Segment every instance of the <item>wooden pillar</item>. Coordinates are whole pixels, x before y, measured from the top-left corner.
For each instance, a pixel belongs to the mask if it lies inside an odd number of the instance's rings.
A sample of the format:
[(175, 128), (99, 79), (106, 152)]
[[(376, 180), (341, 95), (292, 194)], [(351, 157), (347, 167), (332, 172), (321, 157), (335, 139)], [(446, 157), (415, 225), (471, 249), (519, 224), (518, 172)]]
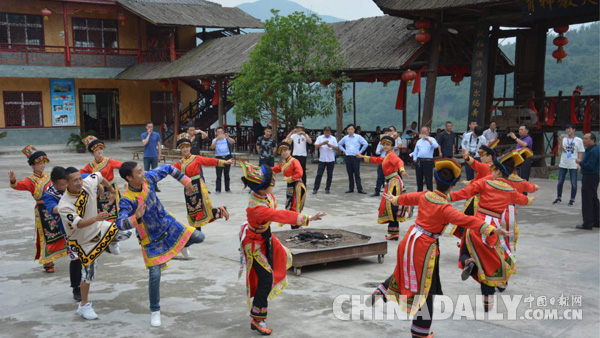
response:
[(337, 84), (336, 91), (336, 97), (335, 101), (336, 105), (336, 138), (339, 140), (337, 141), (341, 140), (342, 136), (343, 124), (343, 99), (341, 87)]
[(176, 148), (177, 136), (179, 135), (180, 131), (180, 121), (179, 106), (178, 85), (178, 81), (177, 79), (173, 79), (172, 84), (173, 82), (173, 102), (174, 106), (173, 110), (174, 114), (173, 126), (174, 130), (173, 138), (172, 143), (173, 141), (173, 148)]
[(63, 27), (64, 31), (65, 47), (65, 65), (68, 67), (72, 66), (71, 65), (71, 57), (69, 45), (68, 25), (68, 21), (67, 16), (68, 12), (67, 3), (63, 1)]
[(439, 49), (441, 42), (441, 25), (437, 19), (434, 24), (434, 28), (432, 31), (432, 39), (429, 48), (429, 59), (427, 73), (427, 79), (422, 119), (420, 127), (425, 126), (431, 127), (432, 123), (434, 106), (435, 94), (437, 78), (437, 72), (439, 64), (440, 49)]
[(222, 77), (217, 77), (217, 89), (216, 87), (218, 98), (218, 116), (219, 126), (222, 127), (224, 126), (224, 109), (222, 97), (223, 97), (222, 93), (223, 89), (223, 82)]
[(143, 62), (142, 47), (142, 31), (141, 18), (138, 16), (136, 16), (137, 21), (138, 35), (137, 33), (138, 45), (138, 54), (137, 59), (138, 63), (142, 63)]
[[(400, 132), (401, 135), (406, 129), (407, 125), (407, 94), (408, 92), (406, 87), (405, 85), (403, 96), (404, 94), (404, 100), (403, 105), (404, 109), (402, 111), (402, 128)], [(419, 96), (420, 98), (420, 94), (419, 92)]]
[(277, 112), (276, 108), (272, 108), (271, 111), (271, 121), (273, 134), (272, 134), (277, 144), (278, 140), (278, 129)]
[(353, 124), (355, 125), (357, 124), (356, 111), (356, 83), (357, 82), (353, 81)]
[(490, 81), (490, 76), (492, 81), (494, 80), (494, 73), (490, 74), (488, 69), (490, 50), (491, 52), (490, 41), (490, 34), (489, 29), (490, 25), (488, 21), (478, 21), (475, 27), (472, 44), (473, 44), (471, 72), (471, 78), (468, 117), (468, 122), (476, 121), (480, 126), (484, 124), (484, 118), (487, 112), (486, 107), (488, 92), (487, 88)]

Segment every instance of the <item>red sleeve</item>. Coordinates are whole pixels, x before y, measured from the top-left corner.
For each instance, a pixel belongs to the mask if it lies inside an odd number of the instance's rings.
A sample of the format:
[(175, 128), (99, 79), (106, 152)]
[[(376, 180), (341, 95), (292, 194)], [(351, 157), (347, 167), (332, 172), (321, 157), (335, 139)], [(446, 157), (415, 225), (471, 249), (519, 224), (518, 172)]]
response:
[(398, 205), (418, 205), (418, 204), (420, 200), (426, 192), (427, 191), (423, 191), (421, 192), (414, 192), (405, 194), (398, 196), (395, 200)]
[(511, 194), (511, 199), (513, 204), (522, 205), (529, 205), (530, 203), (529, 198), (521, 193), (517, 191), (513, 191)]
[(80, 173), (85, 174), (89, 174), (93, 173), (93, 171), (90, 165), (88, 163), (84, 168), (80, 169)]
[(473, 160), (473, 163), (469, 165), (474, 171), (479, 172), (483, 171), (490, 168), (488, 164), (483, 163), (476, 160)]
[(196, 157), (195, 161), (199, 162), (200, 165), (207, 166), (211, 166), (215, 167), (219, 165), (219, 159), (215, 158), (209, 158), (201, 156), (196, 156)]
[(398, 156), (395, 156), (391, 157), (392, 164), (399, 170), (399, 169), (404, 167), (404, 163)]
[(24, 179), (24, 180), (19, 181), (14, 184), (10, 184), (13, 189), (21, 191), (28, 191), (33, 194), (35, 190), (35, 185), (32, 180), (28, 179)]
[(171, 165), (181, 171), (181, 162), (178, 161), (173, 164)]
[(477, 193), (481, 193), (483, 185), (484, 184), (486, 184), (486, 180), (482, 179), (471, 184), (465, 188), (455, 192), (450, 193), (450, 199), (452, 202), (467, 199), (477, 194)]
[(384, 157), (376, 156), (369, 156), (368, 159), (370, 163), (372, 163), (380, 165), (382, 164), (385, 158)]
[(527, 181), (528, 180), (524, 180), (520, 182), (513, 182), (513, 186), (517, 191), (521, 193), (525, 192), (530, 193), (536, 192), (536, 188), (535, 184), (532, 183)]
[(109, 160), (109, 164), (113, 169), (120, 169), (121, 165), (122, 167), (123, 162), (118, 161), (111, 158)]
[(294, 159), (293, 164), (293, 170), (292, 179), (295, 181), (301, 181), (303, 176), (303, 170), (300, 163), (297, 159)]
[(276, 166), (272, 167), (272, 171), (275, 173), (281, 173), (282, 169), (283, 162), (281, 163), (280, 163)]
[(260, 207), (249, 208), (248, 213), (248, 219), (250, 223), (256, 222), (256, 224), (264, 224), (269, 221), (287, 224), (298, 225), (308, 225), (309, 221), (308, 219), (308, 215), (298, 213), (293, 211), (272, 209), (264, 206), (258, 206)]
[(479, 231), (481, 226), (486, 223), (484, 221), (476, 217), (463, 214), (457, 210), (452, 206), (452, 205), (448, 204), (443, 207), (442, 212), (444, 223), (454, 224), (468, 229), (475, 229)]

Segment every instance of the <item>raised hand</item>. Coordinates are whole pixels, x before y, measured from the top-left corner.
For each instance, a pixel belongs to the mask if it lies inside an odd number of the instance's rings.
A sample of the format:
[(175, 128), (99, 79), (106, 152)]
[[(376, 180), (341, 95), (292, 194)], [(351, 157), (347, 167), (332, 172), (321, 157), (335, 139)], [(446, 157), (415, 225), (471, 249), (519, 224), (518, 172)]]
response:
[(10, 182), (12, 183), (16, 182), (16, 177), (14, 171), (10, 170), (12, 171), (8, 171), (10, 172), (8, 173)]
[(314, 215), (310, 216), (309, 219), (311, 221), (315, 221), (320, 220), (325, 216), (328, 214), (323, 212), (319, 212)]
[(462, 155), (464, 160), (467, 161), (469, 160), (470, 155), (468, 150), (466, 149), (462, 149)]
[(146, 206), (144, 202), (143, 203), (143, 198), (140, 196), (138, 199), (138, 205), (135, 214), (136, 218), (138, 219), (142, 218), (145, 213)]

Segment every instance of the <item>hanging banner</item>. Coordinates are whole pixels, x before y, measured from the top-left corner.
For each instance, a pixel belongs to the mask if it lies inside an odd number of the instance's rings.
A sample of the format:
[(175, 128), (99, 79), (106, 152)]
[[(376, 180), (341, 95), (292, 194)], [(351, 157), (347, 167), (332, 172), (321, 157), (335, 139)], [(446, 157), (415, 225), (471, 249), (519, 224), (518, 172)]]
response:
[(489, 46), (489, 22), (478, 22), (475, 29), (473, 44), (473, 56), (471, 70), (471, 79), (468, 122), (477, 121), (479, 125), (483, 125), (483, 120), (485, 112), (487, 78)]
[(74, 79), (50, 79), (51, 104), (52, 120), (52, 126), (76, 126), (77, 124), (75, 104), (75, 90)]

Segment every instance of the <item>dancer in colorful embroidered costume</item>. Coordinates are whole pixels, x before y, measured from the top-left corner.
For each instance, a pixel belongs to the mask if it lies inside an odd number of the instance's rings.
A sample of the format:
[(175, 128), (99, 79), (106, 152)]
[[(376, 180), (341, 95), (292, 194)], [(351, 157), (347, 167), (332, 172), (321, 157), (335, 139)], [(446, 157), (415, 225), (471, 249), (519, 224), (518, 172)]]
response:
[(89, 320), (98, 318), (91, 305), (88, 301), (88, 296), (91, 282), (95, 279), (98, 257), (106, 250), (110, 253), (117, 255), (120, 253), (118, 241), (127, 240), (131, 235), (130, 231), (119, 232), (115, 224), (107, 221), (109, 214), (105, 211), (98, 213), (97, 202), (97, 193), (100, 187), (100, 193), (103, 194), (102, 186), (109, 191), (111, 203), (116, 196), (116, 192), (107, 180), (98, 172), (90, 174), (87, 178), (83, 179), (79, 170), (73, 167), (69, 167), (64, 170), (67, 181), (67, 192), (62, 196), (58, 205), (58, 209), (68, 241), (68, 245), (77, 253), (82, 265), (80, 289), (81, 287), (81, 301), (76, 312), (84, 318)]
[(34, 257), (44, 268), (47, 273), (54, 273), (54, 261), (59, 258), (67, 255), (66, 242), (64, 237), (60, 230), (59, 226), (43, 204), (42, 197), (50, 184), (50, 174), (44, 173), (45, 167), (49, 160), (45, 152), (39, 151), (33, 146), (29, 145), (22, 150), (23, 154), (28, 158), (28, 163), (33, 170), (33, 174), (27, 178), (17, 182), (14, 171), (9, 172), (10, 187), (17, 190), (30, 192), (36, 203), (34, 210), (35, 217), (36, 239), (36, 252)]
[[(363, 158), (365, 162), (375, 163), (381, 165), (386, 182), (385, 188), (384, 192), (396, 196), (402, 195), (404, 186), (402, 178), (408, 177), (404, 167), (404, 163), (396, 154), (393, 150), (395, 143), (394, 138), (386, 135), (382, 137), (380, 142), (385, 153), (385, 157), (376, 157), (364, 156), (360, 154), (355, 155), (359, 158)], [(379, 207), (378, 220), (379, 224), (388, 224), (388, 234), (386, 237), (387, 240), (399, 240), (399, 222), (404, 222), (406, 219), (406, 215), (408, 208), (401, 206), (395, 205), (389, 201), (382, 197)]]
[[(271, 168), (274, 174), (283, 172), (287, 184), (286, 197), (286, 205), (285, 209), (299, 213), (303, 210), (305, 202), (307, 189), (305, 185), (302, 181), (303, 174), (303, 170), (300, 162), (291, 156), (291, 145), (288, 140), (284, 140), (278, 147), (278, 152), (283, 157), (284, 161), (276, 166)], [(301, 228), (301, 225), (291, 225), (292, 229), (297, 229)], [(286, 223), (280, 223), (279, 226), (282, 226)]]
[[(502, 237), (497, 244), (496, 240), (492, 241), (485, 235), (467, 229), (462, 236), (459, 264), (459, 268), (463, 269), (462, 277), (464, 281), (470, 276), (480, 283), (482, 293), (484, 297), (484, 308), (487, 312), (493, 306), (493, 298), (496, 287), (505, 285), (515, 270), (515, 258)], [(507, 180), (515, 166), (523, 162), (518, 153), (509, 153), (495, 160), (492, 168), (493, 180), (480, 180), (459, 191), (451, 193), (451, 201), (467, 199), (479, 193), (480, 197), (479, 207), (475, 216), (498, 228), (502, 228), (501, 221), (502, 214), (509, 204), (530, 205), (534, 198), (528, 198), (511, 187)]]
[(222, 167), (233, 163), (233, 159), (224, 160), (213, 158), (208, 158), (191, 154), (191, 141), (186, 138), (182, 138), (177, 141), (177, 148), (181, 150), (182, 159), (172, 165), (191, 179), (193, 188), (191, 192), (184, 194), (185, 198), (189, 225), (194, 227), (201, 231), (201, 227), (220, 218), (230, 219), (227, 211), (226, 207), (222, 206), (217, 208), (213, 208), (203, 176), (203, 171), (202, 166), (218, 166)]
[[(399, 302), (402, 311), (414, 316), (411, 329), (412, 337), (434, 337), (430, 330), (432, 320), (434, 296), (442, 293), (439, 271), (439, 238), (448, 224), (452, 223), (465, 228), (490, 235), (489, 239), (496, 239), (496, 234), (505, 234), (504, 230), (494, 227), (475, 217), (464, 215), (452, 207), (447, 198), (448, 194), (460, 177), (461, 165), (452, 159), (440, 159), (435, 162), (435, 170), (436, 190), (432, 192), (428, 191), (409, 193), (399, 196), (394, 196), (389, 193), (384, 193), (384, 198), (396, 205), (418, 205), (418, 213), (415, 224), (409, 228), (407, 233), (399, 244), (397, 254), (397, 263), (394, 273), (376, 289), (371, 298), (371, 303), (374, 304), (378, 298), (389, 299)], [(417, 315), (422, 311), (428, 312), (429, 316)]]
[(276, 237), (272, 236), (270, 226), (271, 222), (277, 222), (288, 224), (306, 226), (312, 221), (320, 220), (326, 213), (317, 213), (311, 216), (287, 210), (278, 210), (272, 190), (275, 183), (272, 170), (269, 166), (258, 167), (241, 161), (244, 174), (242, 180), (245, 186), (250, 187), (251, 191), (247, 210), (247, 222), (243, 224), (240, 233), (240, 258), (242, 265), (240, 272), (240, 277), (245, 266), (246, 274), (246, 286), (251, 319), (251, 329), (255, 330), (264, 335), (272, 334), (272, 329), (268, 328), (265, 322), (268, 312), (268, 298), (273, 299), (287, 287), (286, 271), (292, 264), (291, 252), (283, 246)]
[(188, 194), (192, 192), (193, 186), (190, 178), (173, 166), (167, 165), (146, 172), (135, 162), (124, 162), (119, 171), (120, 176), (127, 181), (128, 186), (120, 201), (119, 210), (119, 215), (116, 225), (120, 230), (136, 229), (145, 264), (149, 271), (149, 296), (152, 326), (160, 326), (160, 288), (161, 270), (166, 268), (168, 262), (186, 247), (204, 241), (205, 237), (202, 232), (177, 220), (173, 215), (166, 211), (157, 196), (155, 190), (157, 183), (169, 175), (184, 185)]
[(108, 221), (113, 222), (117, 219), (118, 213), (118, 207), (120, 196), (118, 186), (114, 181), (114, 170), (118, 170), (123, 163), (111, 158), (104, 157), (104, 150), (106, 147), (103, 141), (100, 140), (93, 136), (88, 136), (83, 141), (90, 153), (94, 156), (94, 160), (88, 163), (81, 171), (82, 174), (90, 174), (94, 172), (100, 172), (105, 179), (111, 184), (116, 193), (116, 198), (112, 204), (108, 203), (110, 198), (108, 190), (105, 190), (103, 195), (99, 194), (97, 204), (99, 213), (105, 211), (109, 213)]

